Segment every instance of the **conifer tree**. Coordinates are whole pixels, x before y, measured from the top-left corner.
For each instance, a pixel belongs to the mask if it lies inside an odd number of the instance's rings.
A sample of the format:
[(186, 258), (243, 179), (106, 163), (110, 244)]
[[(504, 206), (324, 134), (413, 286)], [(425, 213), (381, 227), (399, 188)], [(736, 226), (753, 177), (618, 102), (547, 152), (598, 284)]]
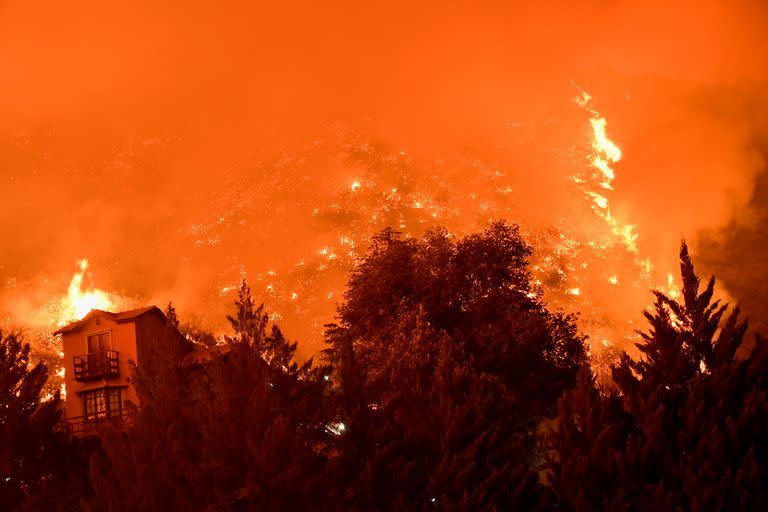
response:
[(574, 510), (764, 510), (768, 504), (768, 452), (763, 434), (768, 426), (768, 403), (765, 399), (768, 388), (768, 344), (758, 337), (753, 348), (742, 357), (735, 357), (742, 346), (748, 324), (739, 320), (738, 306), (726, 316), (727, 306), (714, 299), (714, 278), (701, 290), (686, 244), (682, 244), (680, 253), (683, 288), (681, 301), (656, 291), (654, 310), (644, 313), (651, 327), (638, 344), (642, 357), (636, 361), (624, 355), (612, 373), (619, 392), (599, 395), (592, 379), (581, 377), (577, 389), (562, 398), (556, 432), (551, 436), (553, 451), (552, 482), (563, 504)]
[[(294, 374), (300, 370), (297, 363), (293, 359), (297, 346), (297, 342), (289, 342), (276, 324), (272, 324), (268, 333), (269, 317), (264, 308), (263, 304), (256, 306), (247, 282), (243, 279), (235, 303), (236, 315), (226, 315), (235, 335), (226, 337), (226, 341), (231, 345), (243, 345), (247, 346), (272, 367)], [(301, 371), (305, 371), (312, 366), (311, 360), (302, 366)]]
[(58, 394), (45, 401), (41, 396), (41, 392), (48, 376), (48, 368), (41, 362), (31, 368), (29, 360), (30, 347), (17, 333), (4, 333), (0, 330), (0, 501), (5, 509), (11, 510), (45, 491), (46, 484), (52, 477), (51, 458), (54, 454), (58, 439), (53, 430), (60, 415), (60, 402)]
[(186, 319), (183, 323), (179, 320), (176, 309), (172, 302), (166, 307), (165, 314), (170, 324), (180, 332), (190, 349), (195, 345), (207, 347), (212, 347), (216, 345), (218, 341), (212, 332), (200, 326), (197, 321)]
[(165, 316), (172, 326), (178, 329), (180, 324), (177, 316), (176, 309), (172, 302), (169, 302), (166, 308), (165, 312)]

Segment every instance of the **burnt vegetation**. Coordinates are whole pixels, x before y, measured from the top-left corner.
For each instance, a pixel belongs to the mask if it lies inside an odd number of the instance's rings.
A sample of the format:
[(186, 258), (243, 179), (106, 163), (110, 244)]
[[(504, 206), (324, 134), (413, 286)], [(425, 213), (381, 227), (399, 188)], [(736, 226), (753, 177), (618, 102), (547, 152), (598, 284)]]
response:
[(635, 360), (624, 353), (610, 370), (611, 386), (598, 386), (574, 317), (549, 309), (533, 288), (527, 266), (531, 250), (515, 226), (498, 221), (482, 232), (457, 240), (441, 229), (407, 240), (390, 229), (374, 238), (365, 260), (352, 272), (335, 324), (326, 326), (327, 347), (318, 361), (296, 362), (296, 343), (287, 340), (243, 282), (230, 321), (232, 334), (221, 343), (196, 325), (181, 323), (170, 305), (168, 337), (180, 330), (188, 335), (132, 371), (139, 399), (122, 423), (106, 424), (96, 437), (69, 438), (55, 428), (60, 414), (60, 397), (42, 397), (48, 369), (29, 364), (29, 348), (16, 333), (0, 333), (0, 510), (122, 511), (393, 510), (768, 510), (768, 408), (768, 343), (760, 336), (745, 342), (746, 325), (737, 310), (713, 300), (715, 282), (700, 283), (684, 243), (680, 250), (683, 293), (679, 301), (656, 291)]

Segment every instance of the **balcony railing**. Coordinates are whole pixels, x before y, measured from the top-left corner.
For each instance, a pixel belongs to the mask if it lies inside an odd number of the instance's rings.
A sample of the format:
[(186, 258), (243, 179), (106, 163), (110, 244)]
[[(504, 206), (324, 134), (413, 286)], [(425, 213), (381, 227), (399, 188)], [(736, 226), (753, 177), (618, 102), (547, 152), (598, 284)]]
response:
[(125, 411), (113, 411), (102, 416), (84, 416), (68, 418), (59, 422), (56, 426), (56, 430), (72, 436), (81, 436), (96, 435), (105, 425), (110, 424), (114, 426), (119, 426), (124, 424), (128, 417)]
[(81, 382), (99, 378), (111, 377), (119, 375), (119, 368), (118, 351), (106, 350), (104, 351), (91, 353), (73, 357), (74, 367), (74, 374), (75, 380)]

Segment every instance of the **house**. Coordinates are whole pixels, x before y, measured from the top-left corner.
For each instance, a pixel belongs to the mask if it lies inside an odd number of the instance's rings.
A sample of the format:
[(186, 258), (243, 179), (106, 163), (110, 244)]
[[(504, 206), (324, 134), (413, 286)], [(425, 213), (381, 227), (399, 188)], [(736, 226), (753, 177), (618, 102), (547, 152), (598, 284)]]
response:
[(157, 350), (171, 350), (174, 343), (180, 343), (183, 338), (158, 307), (152, 306), (116, 313), (98, 310), (92, 310), (83, 318), (59, 329), (53, 334), (62, 335), (63, 343), (66, 393), (64, 420), (64, 429), (73, 434), (82, 434), (95, 431), (100, 424), (107, 420), (123, 418), (125, 411), (125, 405), (128, 400), (138, 405), (139, 400), (131, 381), (130, 360), (140, 367)]

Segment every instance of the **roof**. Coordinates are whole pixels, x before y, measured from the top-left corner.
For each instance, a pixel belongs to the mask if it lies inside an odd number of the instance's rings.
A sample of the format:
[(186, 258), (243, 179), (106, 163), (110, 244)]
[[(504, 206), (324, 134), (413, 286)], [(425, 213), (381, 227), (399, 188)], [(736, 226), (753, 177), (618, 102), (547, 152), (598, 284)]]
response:
[(117, 323), (123, 323), (132, 321), (141, 316), (153, 311), (157, 311), (162, 315), (162, 311), (156, 306), (150, 306), (116, 313), (95, 309), (90, 311), (86, 316), (79, 320), (70, 323), (60, 328), (53, 335), (63, 334), (76, 331), (83, 327), (92, 319), (98, 317), (106, 317)]

